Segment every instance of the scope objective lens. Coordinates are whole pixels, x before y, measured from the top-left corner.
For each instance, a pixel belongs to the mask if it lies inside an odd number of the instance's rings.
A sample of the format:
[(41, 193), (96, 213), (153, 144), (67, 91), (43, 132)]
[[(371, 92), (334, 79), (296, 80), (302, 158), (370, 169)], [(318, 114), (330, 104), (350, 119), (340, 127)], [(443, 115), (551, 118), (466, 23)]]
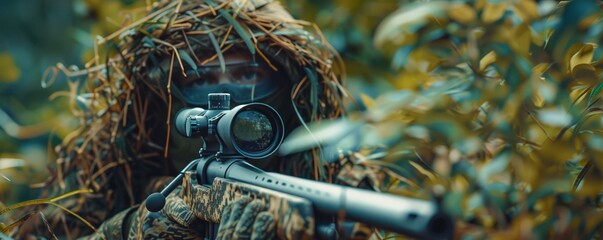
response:
[(250, 153), (255, 153), (263, 151), (270, 147), (271, 143), (274, 141), (275, 131), (273, 125), (267, 116), (258, 111), (252, 110), (246, 110), (248, 111), (243, 111), (238, 114), (233, 121), (232, 128), (232, 132), (236, 143), (240, 149)]

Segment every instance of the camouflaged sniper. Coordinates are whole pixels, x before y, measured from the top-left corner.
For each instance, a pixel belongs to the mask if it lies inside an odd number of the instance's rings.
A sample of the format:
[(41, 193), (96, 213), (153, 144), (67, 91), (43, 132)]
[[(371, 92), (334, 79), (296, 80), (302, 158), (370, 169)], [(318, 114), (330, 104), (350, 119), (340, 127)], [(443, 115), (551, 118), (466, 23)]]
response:
[[(297, 111), (289, 114), (306, 121), (337, 117), (343, 114), (342, 97), (345, 93), (342, 84), (343, 65), (337, 54), (310, 23), (293, 19), (278, 2), (266, 0), (240, 0), (188, 1), (160, 1), (153, 3), (145, 17), (129, 24), (115, 33), (98, 41), (112, 50), (108, 59), (96, 59), (87, 64), (83, 76), (63, 69), (68, 76), (86, 80), (74, 88), (71, 107), (74, 114), (81, 119), (81, 126), (56, 147), (59, 157), (48, 181), (48, 195), (52, 196), (78, 189), (92, 189), (94, 193), (60, 202), (96, 226), (110, 217), (142, 201), (147, 194), (158, 189), (152, 187), (159, 177), (173, 175), (178, 169), (173, 167), (171, 153), (174, 146), (169, 143), (169, 114), (180, 102), (178, 93), (167, 77), (168, 72), (180, 71), (183, 66), (194, 64), (201, 65), (227, 51), (248, 51), (288, 76), (287, 83), (289, 87), (285, 93)], [(337, 170), (322, 162), (315, 151), (310, 151), (269, 166), (267, 170), (328, 181), (334, 181)], [(90, 233), (90, 229), (58, 209), (49, 209), (46, 217), (58, 234), (67, 234), (72, 237)], [(48, 234), (47, 227), (41, 223), (38, 232)], [(290, 121), (299, 126), (301, 121)], [(278, 101), (285, 104), (289, 101)]]

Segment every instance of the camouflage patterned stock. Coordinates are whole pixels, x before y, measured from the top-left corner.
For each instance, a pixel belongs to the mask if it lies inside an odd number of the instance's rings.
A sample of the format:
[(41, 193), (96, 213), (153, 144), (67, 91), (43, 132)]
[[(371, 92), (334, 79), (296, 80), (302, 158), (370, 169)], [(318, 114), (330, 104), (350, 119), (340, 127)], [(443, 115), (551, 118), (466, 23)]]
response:
[(249, 196), (254, 199), (259, 199), (263, 200), (268, 209), (268, 211), (274, 215), (276, 224), (277, 236), (278, 239), (313, 239), (315, 226), (314, 215), (311, 203), (305, 199), (239, 182), (220, 178), (215, 179), (211, 188), (197, 184), (195, 172), (187, 172), (184, 177), (183, 184), (182, 198), (192, 209), (196, 216), (202, 220), (214, 223), (219, 223), (223, 208), (228, 204), (239, 199), (243, 196)]

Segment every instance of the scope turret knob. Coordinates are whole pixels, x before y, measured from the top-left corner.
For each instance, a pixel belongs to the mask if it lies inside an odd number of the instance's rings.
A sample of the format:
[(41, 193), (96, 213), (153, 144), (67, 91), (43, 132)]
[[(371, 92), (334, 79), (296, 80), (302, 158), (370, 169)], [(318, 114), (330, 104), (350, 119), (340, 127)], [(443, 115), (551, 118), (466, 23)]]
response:
[(206, 117), (200, 116), (189, 116), (186, 120), (185, 124), (186, 134), (187, 137), (192, 137), (197, 136), (202, 134), (201, 132), (203, 128), (203, 119)]
[(208, 109), (211, 110), (230, 110), (230, 94), (228, 93), (211, 93), (209, 94), (208, 95)]

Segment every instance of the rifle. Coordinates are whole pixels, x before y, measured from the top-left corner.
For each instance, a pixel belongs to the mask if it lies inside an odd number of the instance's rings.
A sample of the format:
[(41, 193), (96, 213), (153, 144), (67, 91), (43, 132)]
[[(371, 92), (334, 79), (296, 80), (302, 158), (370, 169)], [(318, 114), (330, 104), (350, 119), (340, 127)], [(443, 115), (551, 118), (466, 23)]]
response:
[(159, 193), (153, 193), (146, 199), (146, 206), (149, 211), (159, 211), (165, 203), (165, 197), (184, 180), (183, 189), (183, 198), (197, 216), (208, 223), (205, 230), (206, 235), (214, 235), (223, 207), (244, 195), (263, 200), (273, 205), (267, 207), (276, 216), (278, 228), (287, 230), (276, 233), (278, 237), (292, 239), (307, 239), (317, 236), (323, 238), (337, 238), (337, 233), (328, 220), (343, 217), (348, 220), (361, 222), (376, 227), (401, 233), (409, 236), (427, 239), (452, 239), (453, 227), (452, 219), (434, 202), (409, 198), (299, 178), (277, 173), (266, 172), (248, 163), (245, 159), (260, 159), (274, 154), (284, 139), (284, 126), (279, 114), (270, 106), (260, 103), (254, 103), (238, 106), (230, 110), (229, 105), (230, 99), (228, 94), (209, 94), (208, 110), (197, 108), (183, 110), (178, 113), (175, 121), (177, 130), (187, 137), (201, 136), (214, 139), (205, 142), (200, 152), (201, 157), (189, 163), (171, 183)]

